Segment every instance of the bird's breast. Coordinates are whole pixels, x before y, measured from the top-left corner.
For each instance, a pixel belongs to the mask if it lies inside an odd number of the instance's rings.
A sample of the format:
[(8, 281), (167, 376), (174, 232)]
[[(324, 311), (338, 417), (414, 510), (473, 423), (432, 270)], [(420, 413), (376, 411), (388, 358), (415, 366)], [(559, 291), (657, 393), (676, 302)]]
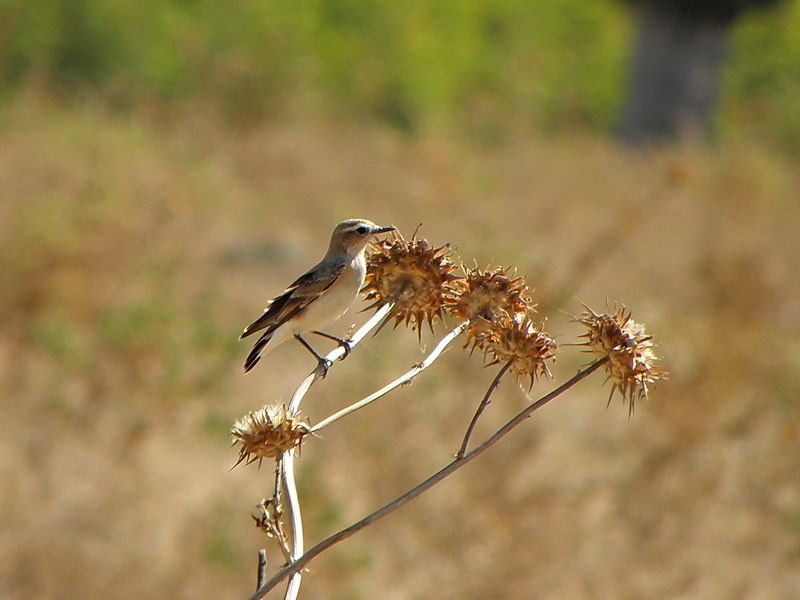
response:
[(360, 256), (353, 259), (343, 271), (335, 283), (333, 284), (309, 307), (306, 321), (301, 328), (306, 330), (311, 329), (323, 328), (343, 315), (354, 301), (364, 281), (366, 269), (364, 258)]

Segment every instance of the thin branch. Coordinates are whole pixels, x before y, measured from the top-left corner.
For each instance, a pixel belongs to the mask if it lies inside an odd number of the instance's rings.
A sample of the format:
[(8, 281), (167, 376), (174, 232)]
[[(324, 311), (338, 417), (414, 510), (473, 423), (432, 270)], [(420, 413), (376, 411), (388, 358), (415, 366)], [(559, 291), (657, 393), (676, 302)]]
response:
[[(373, 329), (377, 326), (387, 313), (393, 308), (393, 304), (389, 303), (379, 309), (352, 337), (349, 343), (351, 350)], [(288, 407), (289, 414), (296, 413), (303, 398), (313, 383), (322, 376), (322, 370), (319, 365), (314, 371), (305, 378), (293, 395)], [(339, 346), (329, 353), (324, 358), (332, 363), (345, 354), (345, 349)]]
[(249, 600), (263, 600), (269, 591), (286, 578), (298, 572), (319, 555), (334, 545), (346, 539), (420, 495), (483, 453), (523, 422), (535, 411), (560, 395), (601, 367), (609, 358), (603, 358), (591, 364), (572, 378), (548, 394), (531, 404), (485, 441), (461, 458), (457, 458), (433, 475), (408, 492), (354, 524), (330, 536), (312, 548), (293, 563), (282, 568), (259, 590)]
[(396, 388), (408, 383), (420, 373), (432, 365), (450, 343), (468, 327), (469, 321), (464, 321), (440, 341), (423, 362), (415, 366), (403, 375), (374, 393), (330, 416), (311, 428), (311, 433), (315, 433), (338, 420), (366, 406)]
[(279, 459), (276, 463), (274, 487), (273, 498), (275, 509), (279, 514), (282, 510), (282, 504), (281, 483), (283, 468), (281, 461)]
[(281, 517), (279, 512), (273, 508), (270, 515), (271, 501), (264, 500), (259, 506), (262, 512), (262, 519), (256, 519), (257, 526), (268, 535), (276, 540), (283, 555), (285, 563), (289, 565), (293, 560), (292, 554), (285, 537), (281, 523)]
[(266, 570), (267, 562), (266, 551), (262, 548), (258, 553), (258, 565), (257, 584), (256, 589), (257, 591), (263, 586), (266, 579)]
[(490, 402), (490, 397), (499, 384), (502, 377), (512, 365), (513, 360), (509, 360), (499, 371), (488, 388), (481, 402), (478, 406), (474, 415), (467, 429), (460, 448), (456, 456), (457, 459), (463, 458), (471, 436), (479, 418)]
[(276, 473), (273, 509), (275, 528), (275, 537), (279, 544), (281, 550), (287, 563), (291, 563), (295, 558), (289, 548), (283, 526), (283, 505), (282, 482), (285, 475), (284, 461), (279, 459), (276, 463)]

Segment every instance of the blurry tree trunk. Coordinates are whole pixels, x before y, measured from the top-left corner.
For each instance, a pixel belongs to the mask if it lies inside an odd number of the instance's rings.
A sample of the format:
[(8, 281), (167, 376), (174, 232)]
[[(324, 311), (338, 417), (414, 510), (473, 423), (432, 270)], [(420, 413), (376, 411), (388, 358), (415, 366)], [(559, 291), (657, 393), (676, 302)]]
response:
[(638, 20), (638, 32), (629, 73), (629, 79), (619, 127), (619, 136), (632, 145), (643, 145), (689, 136), (701, 136), (708, 133), (718, 94), (732, 20), (724, 19), (697, 19), (659, 4), (641, 2), (635, 7)]

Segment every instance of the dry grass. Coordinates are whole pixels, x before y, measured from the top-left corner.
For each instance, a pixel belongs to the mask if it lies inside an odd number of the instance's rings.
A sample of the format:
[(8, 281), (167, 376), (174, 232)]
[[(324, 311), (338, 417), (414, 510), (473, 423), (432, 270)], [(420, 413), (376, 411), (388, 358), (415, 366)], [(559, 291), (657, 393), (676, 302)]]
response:
[[(5, 400), (0, 453), (0, 595), (4, 598), (242, 598), (254, 590), (256, 550), (266, 543), (246, 514), (271, 487), (271, 469), (229, 468), (237, 458), (226, 437), (233, 419), (268, 402), (284, 401), (312, 365), (302, 349), (289, 346), (245, 377), (239, 367), (248, 349), (234, 340), (255, 309), (321, 253), (332, 222), (359, 215), (411, 232), (421, 220), (431, 242), (452, 241), (461, 256), (514, 265), (526, 276), (560, 343), (583, 333), (555, 309), (581, 312), (576, 297), (597, 308), (608, 298), (623, 300), (657, 338), (671, 380), (658, 386), (630, 420), (617, 401), (608, 412), (598, 378), (545, 409), (493, 451), (440, 488), (315, 562), (302, 590), (308, 598), (793, 598), (800, 595), (800, 413), (796, 377), (800, 363), (800, 237), (800, 169), (765, 146), (731, 141), (713, 151), (685, 149), (643, 157), (625, 155), (604, 139), (544, 139), (528, 134), (489, 149), (447, 139), (401, 140), (384, 131), (290, 124), (231, 134), (200, 114), (169, 125), (58, 110), (31, 96), (0, 114), (0, 304), (4, 317), (0, 349), (0, 392)], [(492, 373), (453, 349), (428, 376), (304, 445), (299, 474), (308, 538), (316, 539), (404, 491), (451, 457)], [(312, 422), (387, 382), (420, 358), (415, 333), (386, 330), (364, 344), (307, 397), (304, 410)], [(484, 434), (522, 406), (522, 394), (510, 380), (503, 383), (477, 429)], [(580, 360), (561, 354), (555, 376), (573, 373)], [(270, 545), (273, 566), (282, 559)], [(453, 427), (431, 427), (448, 418)]]

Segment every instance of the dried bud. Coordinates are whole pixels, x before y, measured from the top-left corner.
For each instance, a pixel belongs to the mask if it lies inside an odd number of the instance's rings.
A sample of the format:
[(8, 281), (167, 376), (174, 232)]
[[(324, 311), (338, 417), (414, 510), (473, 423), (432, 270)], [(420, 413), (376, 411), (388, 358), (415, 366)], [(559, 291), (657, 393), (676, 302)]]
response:
[(306, 424), (296, 419), (294, 415), (288, 414), (285, 405), (266, 406), (258, 411), (249, 413), (235, 423), (231, 431), (234, 445), (240, 445), (237, 465), (244, 461), (246, 465), (257, 460), (260, 464), (264, 458), (278, 458), (285, 452), (299, 445), (310, 430)]
[(666, 377), (666, 372), (654, 364), (657, 359), (653, 351), (652, 337), (647, 335), (643, 326), (633, 321), (623, 305), (612, 314), (597, 314), (587, 307), (584, 313), (574, 320), (588, 328), (588, 332), (582, 337), (588, 338), (585, 344), (593, 354), (599, 358), (609, 357), (605, 369), (613, 384), (609, 398), (609, 402), (617, 390), (622, 397), (623, 402), (628, 401), (630, 414), (634, 409), (635, 401), (647, 397), (647, 385)]
[(421, 326), (426, 320), (432, 329), (434, 322), (442, 318), (445, 298), (449, 285), (456, 277), (453, 273), (457, 267), (451, 262), (451, 254), (447, 246), (432, 248), (425, 239), (413, 239), (409, 242), (402, 239), (385, 240), (374, 246), (368, 261), (364, 292), (368, 300), (375, 300), (369, 308), (377, 308), (391, 302), (395, 304), (387, 319), (395, 318), (395, 327), (401, 323), (412, 324), (421, 336)]
[(502, 317), (513, 320), (520, 314), (525, 315), (533, 311), (535, 305), (531, 302), (524, 277), (509, 277), (507, 269), (499, 268), (492, 270), (469, 269), (462, 266), (466, 276), (453, 282), (446, 302), (449, 313), (456, 318), (471, 320), (467, 333), (467, 340), (465, 346), (473, 345), (473, 350), (477, 347), (484, 351), (495, 321)]
[(487, 356), (493, 360), (491, 364), (511, 362), (510, 371), (520, 377), (529, 377), (531, 388), (539, 376), (552, 377), (546, 361), (555, 361), (556, 353), (558, 348), (556, 342), (547, 334), (537, 329), (526, 313), (518, 313), (513, 316), (503, 315), (495, 318), (488, 329), (478, 334), (476, 345), (484, 350)]

